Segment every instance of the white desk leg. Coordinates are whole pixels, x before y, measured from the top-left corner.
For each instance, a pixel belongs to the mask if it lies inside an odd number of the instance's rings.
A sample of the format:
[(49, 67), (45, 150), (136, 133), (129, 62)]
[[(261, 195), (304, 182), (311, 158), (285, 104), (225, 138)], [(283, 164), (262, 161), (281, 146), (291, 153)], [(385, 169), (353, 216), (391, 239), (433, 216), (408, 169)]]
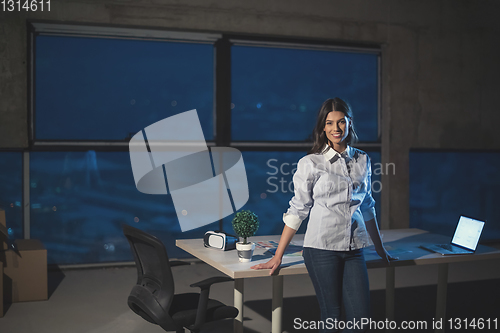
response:
[(386, 318), (391, 321), (394, 320), (395, 316), (395, 267), (387, 267), (386, 270)]
[(273, 290), (272, 305), (272, 333), (282, 333), (282, 316), (283, 294), (283, 275), (277, 275), (272, 277), (272, 286)]
[(244, 291), (244, 280), (243, 278), (239, 278), (234, 280), (234, 305), (238, 310), (239, 311), (237, 316), (234, 320), (234, 333), (243, 333), (243, 313)]
[[(448, 272), (448, 263), (438, 264), (438, 281), (437, 290), (436, 313), (436, 320), (443, 320), (443, 326), (445, 326), (446, 318), (445, 320), (446, 314), (446, 302), (447, 294)], [(444, 332), (444, 329), (435, 329), (435, 332)]]

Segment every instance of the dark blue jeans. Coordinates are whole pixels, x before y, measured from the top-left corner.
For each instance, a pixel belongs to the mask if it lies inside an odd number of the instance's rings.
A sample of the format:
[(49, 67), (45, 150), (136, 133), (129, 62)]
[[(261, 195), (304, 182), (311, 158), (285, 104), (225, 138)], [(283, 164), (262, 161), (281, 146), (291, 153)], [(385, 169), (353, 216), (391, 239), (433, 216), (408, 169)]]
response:
[[(366, 327), (353, 325), (357, 320), (359, 324), (363, 318), (370, 319), (370, 300), (369, 283), (366, 265), (362, 249), (349, 251), (332, 251), (305, 247), (303, 250), (303, 255), (305, 263), (315, 289), (321, 312), (321, 320), (325, 325), (320, 330), (321, 333), (342, 331), (334, 328), (343, 328), (342, 324), (347, 326), (342, 332), (366, 332), (368, 328), (367, 324)], [(336, 320), (341, 322), (341, 307), (343, 301), (345, 312), (345, 319), (343, 323), (336, 326), (327, 324), (332, 323)]]

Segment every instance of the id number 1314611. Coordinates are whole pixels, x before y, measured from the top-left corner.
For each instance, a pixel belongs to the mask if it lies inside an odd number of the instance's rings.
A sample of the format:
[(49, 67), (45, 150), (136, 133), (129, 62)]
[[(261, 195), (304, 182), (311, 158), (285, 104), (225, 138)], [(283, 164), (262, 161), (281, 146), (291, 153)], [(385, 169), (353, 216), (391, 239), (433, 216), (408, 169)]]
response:
[(6, 12), (20, 12), (24, 11), (26, 12), (47, 11), (51, 11), (51, 5), (50, 0), (2, 0), (0, 2), (2, 9), (2, 11)]

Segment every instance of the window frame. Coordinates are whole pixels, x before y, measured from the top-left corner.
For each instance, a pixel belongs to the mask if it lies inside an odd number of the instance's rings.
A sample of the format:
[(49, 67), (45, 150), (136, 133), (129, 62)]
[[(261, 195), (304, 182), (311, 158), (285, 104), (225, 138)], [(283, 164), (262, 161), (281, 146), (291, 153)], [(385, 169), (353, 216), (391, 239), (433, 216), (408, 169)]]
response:
[[(259, 36), (227, 35), (223, 36), (228, 39), (230, 46), (246, 46), (293, 49), (330, 51), (356, 53), (368, 53), (377, 55), (377, 120), (378, 124), (377, 129), (377, 140), (372, 142), (359, 142), (353, 145), (362, 149), (373, 150), (381, 150), (382, 144), (382, 140), (381, 89), (381, 60), (382, 50), (380, 46), (371, 44), (363, 45), (351, 43), (345, 43), (326, 40), (286, 38), (282, 38)], [(311, 142), (262, 141), (235, 141), (229, 140), (229, 146), (243, 150), (247, 149), (280, 150), (307, 150), (311, 147)], [(226, 107), (224, 115), (230, 121), (230, 105), (231, 101), (229, 96), (229, 103)], [(229, 123), (229, 133), (224, 134), (231, 138), (230, 127)], [(229, 86), (232, 85), (230, 81), (231, 77), (229, 75)], [(223, 50), (230, 53), (230, 50)], [(229, 60), (231, 58), (229, 53)]]
[(146, 29), (115, 27), (45, 23), (31, 22), (29, 25), (29, 88), (29, 122), (28, 135), (30, 148), (35, 149), (39, 148), (53, 150), (67, 149), (86, 150), (90, 149), (97, 150), (128, 150), (128, 140), (42, 140), (36, 139), (36, 113), (35, 98), (36, 100), (35, 73), (36, 45), (35, 40), (38, 35), (73, 37), (101, 38), (106, 39), (125, 39), (130, 40), (153, 41), (213, 44), (223, 36), (221, 34), (151, 29)]

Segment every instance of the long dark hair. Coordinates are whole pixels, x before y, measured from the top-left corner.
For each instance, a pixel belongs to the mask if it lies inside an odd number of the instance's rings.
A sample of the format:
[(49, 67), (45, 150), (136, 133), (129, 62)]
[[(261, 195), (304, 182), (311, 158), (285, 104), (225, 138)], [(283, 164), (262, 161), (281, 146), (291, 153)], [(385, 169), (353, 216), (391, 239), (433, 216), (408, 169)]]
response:
[(335, 111), (339, 111), (343, 113), (349, 120), (349, 132), (346, 138), (347, 145), (355, 142), (359, 139), (353, 125), (353, 116), (352, 111), (348, 103), (341, 99), (337, 97), (326, 100), (322, 105), (318, 113), (317, 119), (315, 127), (313, 131), (313, 145), (307, 154), (321, 153), (328, 142), (328, 140), (324, 131), (327, 116), (330, 112)]

